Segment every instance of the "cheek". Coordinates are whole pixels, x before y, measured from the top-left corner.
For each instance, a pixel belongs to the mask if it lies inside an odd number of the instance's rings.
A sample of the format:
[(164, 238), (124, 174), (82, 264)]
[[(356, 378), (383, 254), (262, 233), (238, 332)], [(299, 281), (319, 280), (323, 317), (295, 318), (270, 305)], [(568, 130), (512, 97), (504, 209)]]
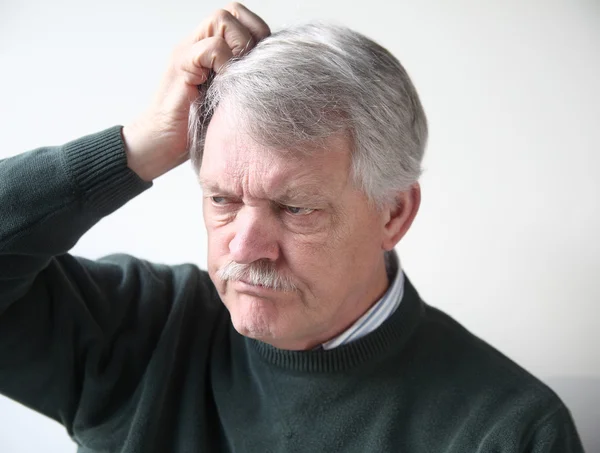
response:
[(229, 252), (229, 241), (225, 231), (218, 228), (212, 228), (207, 223), (206, 227), (207, 231), (207, 252), (208, 270), (211, 276), (227, 261), (227, 256)]
[(358, 281), (365, 272), (365, 268), (369, 269), (381, 254), (378, 221), (374, 216), (368, 216), (363, 213), (357, 213), (340, 216), (326, 236), (301, 248), (308, 264), (307, 268), (312, 266), (313, 280), (320, 282), (332, 292), (342, 292)]
[(337, 258), (337, 242), (332, 238), (330, 234), (308, 235), (297, 235), (291, 234), (283, 239), (281, 246), (285, 264), (291, 274), (297, 281), (308, 289), (308, 292), (316, 297), (322, 297), (324, 292), (328, 292), (331, 285), (331, 272), (334, 270)]

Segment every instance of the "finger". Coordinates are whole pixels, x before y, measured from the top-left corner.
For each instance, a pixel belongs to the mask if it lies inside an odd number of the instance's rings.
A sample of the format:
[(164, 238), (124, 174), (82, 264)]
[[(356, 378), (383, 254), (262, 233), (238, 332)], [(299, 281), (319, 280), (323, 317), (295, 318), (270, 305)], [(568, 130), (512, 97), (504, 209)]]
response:
[(240, 22), (244, 27), (248, 29), (256, 44), (257, 43), (271, 34), (270, 28), (269, 27), (264, 20), (241, 4), (236, 2), (234, 2), (223, 8), (226, 10)]
[(182, 71), (186, 82), (192, 85), (200, 85), (206, 81), (211, 69), (217, 72), (233, 57), (232, 51), (226, 41), (220, 37), (210, 37), (202, 40), (192, 45), (188, 53), (184, 55), (180, 65)]
[(253, 47), (255, 42), (249, 30), (242, 24), (228, 10), (222, 9), (217, 11), (205, 21), (201, 25), (194, 33), (192, 41), (194, 43), (210, 37), (218, 36), (224, 38), (232, 50), (234, 55), (241, 55), (247, 49)]

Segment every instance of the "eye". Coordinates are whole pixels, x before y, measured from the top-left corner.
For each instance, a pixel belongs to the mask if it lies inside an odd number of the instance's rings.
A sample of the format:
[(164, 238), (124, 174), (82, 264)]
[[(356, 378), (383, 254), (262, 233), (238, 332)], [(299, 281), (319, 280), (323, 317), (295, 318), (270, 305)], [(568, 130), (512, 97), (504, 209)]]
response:
[(215, 196), (211, 196), (210, 198), (214, 205), (223, 205), (227, 204), (229, 200), (225, 197)]
[(284, 205), (282, 208), (283, 210), (291, 215), (296, 216), (301, 216), (310, 214), (316, 210), (314, 209), (306, 208), (291, 206)]

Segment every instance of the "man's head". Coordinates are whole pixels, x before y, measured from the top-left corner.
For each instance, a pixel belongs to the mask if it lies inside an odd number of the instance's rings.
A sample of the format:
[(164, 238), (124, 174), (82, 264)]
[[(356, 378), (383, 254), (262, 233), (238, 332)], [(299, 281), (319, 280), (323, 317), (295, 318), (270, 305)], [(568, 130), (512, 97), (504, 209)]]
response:
[(411, 224), (421, 199), (417, 182), (427, 134), (426, 120), (415, 89), (399, 62), (381, 47), (361, 35), (341, 27), (316, 24), (280, 31), (260, 43), (248, 55), (232, 62), (214, 78), (204, 98), (191, 115), (191, 159), (199, 172), (204, 191), (204, 215), (209, 237), (209, 273), (230, 313), (235, 327), (241, 333), (286, 349), (305, 349), (327, 340), (347, 328), (385, 291), (387, 284), (383, 254), (397, 243)]

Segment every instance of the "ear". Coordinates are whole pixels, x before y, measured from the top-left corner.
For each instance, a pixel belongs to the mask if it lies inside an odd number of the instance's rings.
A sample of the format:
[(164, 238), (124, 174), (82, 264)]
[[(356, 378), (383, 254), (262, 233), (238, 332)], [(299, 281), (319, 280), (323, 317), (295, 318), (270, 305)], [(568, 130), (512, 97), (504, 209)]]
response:
[(391, 251), (406, 233), (410, 227), (419, 209), (421, 200), (421, 193), (419, 183), (415, 183), (407, 190), (399, 193), (396, 199), (396, 204), (386, 207), (384, 220), (385, 224), (382, 244), (382, 248), (387, 251)]

